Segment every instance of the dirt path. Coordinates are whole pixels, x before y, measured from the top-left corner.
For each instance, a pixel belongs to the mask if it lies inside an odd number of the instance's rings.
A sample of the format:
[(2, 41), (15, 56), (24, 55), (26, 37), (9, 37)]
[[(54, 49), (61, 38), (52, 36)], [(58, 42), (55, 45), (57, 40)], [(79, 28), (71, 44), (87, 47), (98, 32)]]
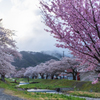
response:
[[(79, 96), (75, 96), (73, 97), (85, 98), (87, 100), (100, 100), (100, 98), (95, 98), (85, 97)], [(65, 95), (69, 96), (71, 95), (67, 94)]]
[(0, 88), (0, 100), (24, 100), (26, 99), (21, 99), (21, 98), (9, 95), (4, 93), (4, 89)]
[(91, 98), (87, 97), (75, 96), (81, 98), (85, 98), (87, 100), (100, 100), (100, 98)]

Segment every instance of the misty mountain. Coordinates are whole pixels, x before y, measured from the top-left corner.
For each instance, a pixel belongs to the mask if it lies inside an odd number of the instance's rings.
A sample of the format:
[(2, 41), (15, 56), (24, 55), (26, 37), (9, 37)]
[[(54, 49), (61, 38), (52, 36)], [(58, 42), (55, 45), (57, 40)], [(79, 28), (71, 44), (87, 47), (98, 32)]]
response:
[(24, 51), (19, 52), (22, 54), (22, 59), (15, 59), (13, 63), (12, 61), (12, 65), (15, 65), (13, 66), (18, 67), (18, 69), (22, 68), (22, 67), (26, 68), (30, 66), (34, 66), (33, 67), (43, 62), (44, 64), (44, 62), (52, 59), (59, 60), (58, 58), (51, 55), (46, 54), (41, 52), (34, 52)]

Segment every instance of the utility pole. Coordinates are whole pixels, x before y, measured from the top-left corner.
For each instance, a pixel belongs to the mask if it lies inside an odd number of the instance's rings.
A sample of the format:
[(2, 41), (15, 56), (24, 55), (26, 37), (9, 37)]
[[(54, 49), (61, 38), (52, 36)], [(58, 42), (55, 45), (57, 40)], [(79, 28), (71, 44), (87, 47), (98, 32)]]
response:
[(64, 50), (63, 52), (63, 58), (64, 56)]

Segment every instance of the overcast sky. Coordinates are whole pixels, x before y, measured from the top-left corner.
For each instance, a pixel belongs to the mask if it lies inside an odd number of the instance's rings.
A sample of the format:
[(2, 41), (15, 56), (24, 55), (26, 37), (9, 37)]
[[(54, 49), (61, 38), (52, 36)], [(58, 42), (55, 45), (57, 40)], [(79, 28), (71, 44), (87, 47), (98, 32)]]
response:
[(47, 27), (41, 22), (42, 20), (39, 8), (39, 1), (37, 0), (0, 0), (0, 18), (3, 18), (2, 23), (4, 27), (13, 30), (15, 30), (16, 37), (14, 37), (17, 43), (16, 44), (18, 48), (19, 51), (33, 51), (37, 52), (44, 51), (51, 51), (56, 50), (61, 52), (66, 51), (64, 52), (68, 53), (68, 50), (63, 49), (60, 49), (56, 47), (55, 48), (56, 39), (55, 39), (48, 33), (44, 31), (44, 27), (45, 28)]

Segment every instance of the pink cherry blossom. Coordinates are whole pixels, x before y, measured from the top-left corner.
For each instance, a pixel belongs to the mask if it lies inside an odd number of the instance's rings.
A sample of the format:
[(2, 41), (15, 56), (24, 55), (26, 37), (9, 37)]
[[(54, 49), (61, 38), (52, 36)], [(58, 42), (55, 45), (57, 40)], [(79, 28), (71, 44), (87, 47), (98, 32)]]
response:
[(94, 79), (92, 83), (93, 84), (94, 84), (98, 83), (98, 78), (96, 79)]
[(88, 67), (90, 67), (86, 70), (95, 70), (96, 67), (100, 67), (100, 66), (97, 65), (100, 63), (100, 25), (100, 1), (98, 0), (51, 0), (48, 2), (41, 0), (40, 4), (43, 17), (43, 18), (45, 25), (49, 27), (46, 31), (51, 33), (56, 40), (58, 41), (56, 45), (58, 47), (64, 48), (68, 48), (74, 56), (80, 60), (81, 64), (88, 64)]
[(26, 68), (26, 70), (24, 74), (24, 76), (29, 77), (29, 76), (33, 77), (37, 77), (39, 75), (42, 77), (40, 78), (44, 78), (45, 75), (47, 79), (48, 76), (51, 76), (53, 80), (54, 75), (58, 76), (61, 72), (65, 72), (65, 70), (70, 69), (73, 71), (67, 73), (72, 73), (73, 75), (73, 79), (77, 79), (75, 78), (76, 76), (78, 68), (79, 69), (78, 65), (79, 67), (79, 62), (78, 62), (74, 59), (69, 58), (65, 57), (60, 60), (58, 61), (52, 59), (48, 61), (47, 61), (44, 63), (42, 63), (34, 67), (30, 67)]

